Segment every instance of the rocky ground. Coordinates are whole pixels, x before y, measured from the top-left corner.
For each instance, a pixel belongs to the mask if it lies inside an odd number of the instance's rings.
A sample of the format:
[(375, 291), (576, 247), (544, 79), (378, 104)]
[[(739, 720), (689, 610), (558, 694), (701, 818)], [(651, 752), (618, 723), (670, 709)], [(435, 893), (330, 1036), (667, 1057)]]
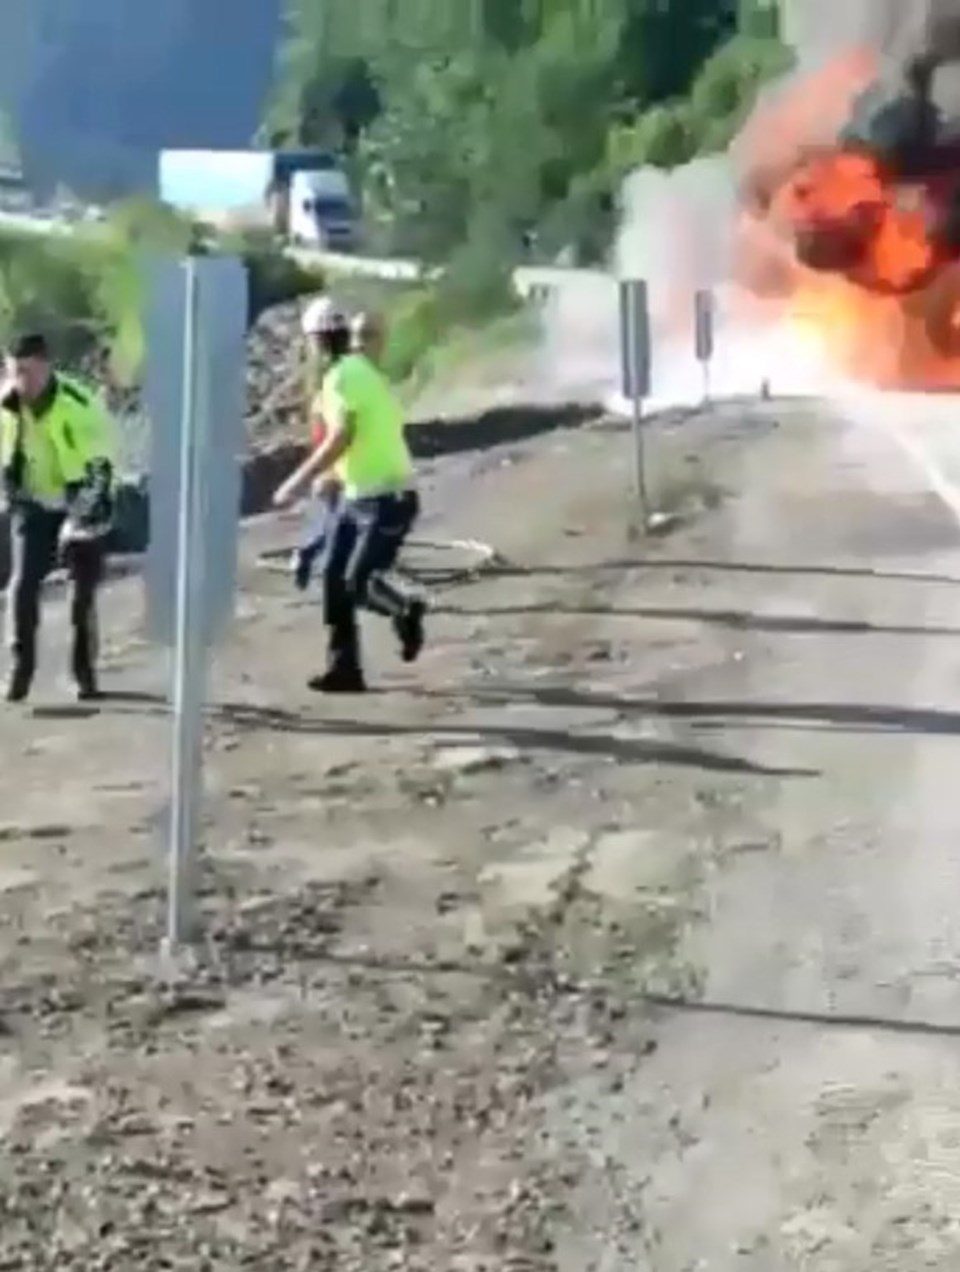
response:
[[(0, 719), (0, 1021), (0, 1269), (155, 1272), (161, 1269), (512, 1272), (950, 1269), (955, 1265), (960, 1170), (956, 902), (960, 872), (955, 804), (957, 529), (885, 434), (851, 429), (802, 405), (767, 403), (665, 421), (651, 438), (652, 485), (681, 521), (659, 541), (629, 540), (629, 436), (604, 420), (430, 462), (426, 536), (487, 538), (510, 564), (491, 575), (438, 588), (429, 653), (409, 670), (370, 625), (371, 694), (362, 701), (317, 702), (302, 685), (321, 657), (318, 613), (257, 559), (294, 531), (269, 519), (250, 526), (237, 624), (217, 660), (208, 725), (206, 848), (198, 880), (205, 938), (192, 971), (168, 983), (156, 954), (164, 923), (163, 788), (169, 731), (161, 660), (141, 640), (137, 582), (116, 583), (106, 603), (107, 684), (116, 694), (97, 711), (71, 707), (56, 681), (64, 615), (51, 597), (44, 682), (32, 707)], [(417, 546), (411, 564), (441, 566), (456, 556)]]
[[(305, 435), (304, 414), (307, 375), (300, 325), (300, 304), (292, 303), (274, 307), (263, 314), (251, 329), (248, 339), (247, 386), (248, 410), (246, 429), (251, 449), (255, 453)], [(119, 386), (110, 372), (106, 351), (82, 361), (76, 370), (101, 386), (119, 425), (122, 463), (129, 473), (141, 473), (149, 464), (149, 437), (140, 387)]]

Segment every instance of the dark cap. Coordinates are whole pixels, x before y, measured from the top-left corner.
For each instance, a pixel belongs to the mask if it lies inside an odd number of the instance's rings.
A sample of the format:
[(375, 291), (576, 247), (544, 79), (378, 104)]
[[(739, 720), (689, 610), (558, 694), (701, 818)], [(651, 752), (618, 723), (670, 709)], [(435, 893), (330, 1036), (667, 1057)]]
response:
[(11, 343), (9, 350), (10, 355), (16, 359), (49, 359), (50, 355), (49, 345), (45, 336), (38, 332), (30, 332), (17, 336)]

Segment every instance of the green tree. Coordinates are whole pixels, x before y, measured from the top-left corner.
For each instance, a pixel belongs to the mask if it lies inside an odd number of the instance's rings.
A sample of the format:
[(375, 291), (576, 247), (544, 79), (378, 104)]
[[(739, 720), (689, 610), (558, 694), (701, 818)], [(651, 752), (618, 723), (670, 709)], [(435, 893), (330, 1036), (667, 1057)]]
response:
[(738, 15), (738, 30), (740, 34), (768, 40), (777, 40), (781, 34), (780, 7), (776, 0), (740, 0)]
[(704, 61), (737, 30), (737, 10), (735, 0), (621, 0), (623, 32), (617, 63), (623, 93), (632, 102), (642, 106), (653, 105), (684, 94), (688, 91)]
[[(402, 59), (384, 80), (384, 93), (393, 105), (376, 120), (365, 139), (360, 156), (366, 172), (371, 209), (392, 221), (401, 250), (440, 260), (465, 238), (476, 169), (484, 160), (483, 150), (490, 135), (488, 124), (492, 103), (482, 63), (468, 56), (454, 60), (426, 60), (411, 70)], [(393, 75), (402, 79), (402, 93), (394, 87)]]

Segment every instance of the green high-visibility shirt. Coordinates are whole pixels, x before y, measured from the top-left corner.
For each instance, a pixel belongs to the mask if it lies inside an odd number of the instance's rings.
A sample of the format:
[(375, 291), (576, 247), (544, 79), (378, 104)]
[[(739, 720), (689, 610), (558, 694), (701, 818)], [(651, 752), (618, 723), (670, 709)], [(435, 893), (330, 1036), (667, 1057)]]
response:
[(353, 440), (336, 467), (348, 499), (408, 489), (413, 482), (414, 466), (406, 440), (404, 413), (388, 380), (372, 361), (360, 354), (351, 354), (341, 359), (330, 368), (324, 377), (320, 394), (320, 412), (328, 429), (338, 429), (349, 414), (355, 427)]

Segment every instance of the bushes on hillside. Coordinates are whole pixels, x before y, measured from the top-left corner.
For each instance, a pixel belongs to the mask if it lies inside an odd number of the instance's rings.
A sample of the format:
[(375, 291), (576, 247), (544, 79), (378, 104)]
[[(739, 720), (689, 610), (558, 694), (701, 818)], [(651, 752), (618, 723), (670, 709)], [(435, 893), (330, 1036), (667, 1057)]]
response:
[(409, 381), (429, 368), (432, 353), (461, 329), (482, 324), (509, 311), (517, 305), (512, 279), (514, 258), (492, 226), (485, 226), (456, 253), (439, 279), (408, 294), (391, 307), (385, 366), (389, 376), (399, 382)]
[(46, 331), (68, 357), (78, 353), (98, 338), (110, 321), (105, 305), (108, 288), (104, 282), (113, 273), (116, 263), (106, 245), (81, 245), (71, 239), (49, 238), (36, 235), (4, 231), (0, 237), (0, 332), (5, 338), (14, 328), (37, 327)]
[[(193, 242), (193, 227), (169, 210), (139, 199), (118, 207), (104, 225), (81, 229), (71, 235), (50, 235), (0, 230), (0, 339), (6, 339), (14, 328), (39, 327), (48, 333), (61, 357), (74, 361), (95, 348), (109, 347), (113, 372), (122, 384), (134, 381), (144, 356), (141, 320), (144, 280), (142, 262), (148, 254), (184, 253)], [(250, 325), (268, 307), (321, 289), (323, 277), (281, 254), (270, 238), (247, 233), (216, 244), (216, 249), (238, 253), (250, 269)]]
[[(119, 387), (136, 383), (143, 362), (144, 343), (141, 319), (144, 279), (141, 262), (145, 253), (184, 251), (191, 240), (191, 228), (146, 206), (124, 205), (106, 225), (61, 237), (0, 230), (0, 342), (15, 329), (37, 327), (48, 333), (60, 357), (72, 363), (107, 349), (112, 374)], [(390, 339), (386, 355), (389, 373), (399, 381), (415, 379), (430, 367), (433, 354), (456, 333), (509, 311), (516, 303), (510, 278), (515, 261), (492, 226), (485, 227), (455, 255), (440, 281), (415, 288), (379, 286), (380, 300), (369, 298), (374, 307), (386, 306)], [(267, 308), (324, 290), (324, 276), (279, 252), (270, 234), (244, 230), (217, 241), (216, 248), (242, 256), (250, 269), (250, 326)]]

